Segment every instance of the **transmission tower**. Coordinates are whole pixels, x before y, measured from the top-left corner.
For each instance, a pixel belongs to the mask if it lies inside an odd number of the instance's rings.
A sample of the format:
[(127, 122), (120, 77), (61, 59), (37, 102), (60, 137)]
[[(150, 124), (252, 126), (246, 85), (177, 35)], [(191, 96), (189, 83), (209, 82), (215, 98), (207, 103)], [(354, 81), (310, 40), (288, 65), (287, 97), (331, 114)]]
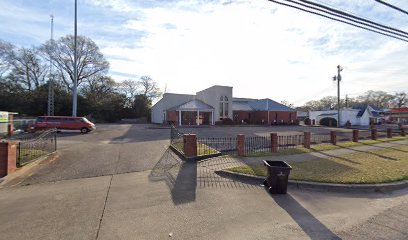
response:
[(47, 115), (50, 116), (54, 116), (54, 85), (53, 66), (52, 59), (51, 54), (52, 54), (54, 49), (53, 30), (53, 15), (51, 15), (51, 32), (50, 51), (51, 51), (50, 58), (49, 75), (48, 88), (49, 86), (48, 93), (48, 102)]

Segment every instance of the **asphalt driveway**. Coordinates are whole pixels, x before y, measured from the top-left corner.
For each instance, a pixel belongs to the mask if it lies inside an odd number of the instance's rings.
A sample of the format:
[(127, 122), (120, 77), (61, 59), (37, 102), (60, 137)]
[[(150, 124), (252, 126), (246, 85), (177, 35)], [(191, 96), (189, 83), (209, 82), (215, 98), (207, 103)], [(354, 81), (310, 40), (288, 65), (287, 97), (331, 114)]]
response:
[(23, 182), (23, 185), (62, 180), (103, 176), (128, 172), (137, 172), (152, 169), (155, 164), (159, 160), (169, 143), (170, 129), (150, 129), (148, 125), (110, 124), (98, 124), (96, 130), (87, 134), (81, 134), (77, 132), (70, 132), (64, 131), (58, 134), (58, 145), (59, 159), (49, 164), (43, 166), (30, 177)]

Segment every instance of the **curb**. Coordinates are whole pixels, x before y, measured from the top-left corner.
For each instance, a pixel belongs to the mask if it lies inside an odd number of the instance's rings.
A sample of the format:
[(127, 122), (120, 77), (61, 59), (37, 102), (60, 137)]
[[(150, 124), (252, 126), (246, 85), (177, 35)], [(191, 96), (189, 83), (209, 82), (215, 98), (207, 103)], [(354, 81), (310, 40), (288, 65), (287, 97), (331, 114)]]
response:
[[(382, 193), (391, 192), (397, 190), (403, 189), (408, 187), (408, 180), (401, 181), (389, 183), (375, 184), (343, 184), (323, 183), (302, 181), (288, 180), (288, 188), (306, 189), (310, 189), (315, 190), (333, 192), (371, 192)], [(232, 172), (227, 170), (220, 170), (215, 172), (219, 176), (227, 178), (253, 184), (262, 184), (265, 179), (264, 177)]]

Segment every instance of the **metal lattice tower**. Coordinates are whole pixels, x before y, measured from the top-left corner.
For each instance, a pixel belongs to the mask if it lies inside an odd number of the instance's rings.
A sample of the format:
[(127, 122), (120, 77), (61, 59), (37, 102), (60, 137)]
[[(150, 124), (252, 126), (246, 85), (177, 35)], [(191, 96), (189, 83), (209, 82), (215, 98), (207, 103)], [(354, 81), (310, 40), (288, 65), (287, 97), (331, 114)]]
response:
[[(54, 84), (53, 67), (52, 58), (50, 54), (49, 78), (48, 85), (49, 89), (48, 90), (48, 102), (47, 115), (50, 116), (54, 116)], [(51, 53), (54, 49), (53, 30), (53, 15), (51, 15), (51, 42), (50, 40), (51, 48)]]

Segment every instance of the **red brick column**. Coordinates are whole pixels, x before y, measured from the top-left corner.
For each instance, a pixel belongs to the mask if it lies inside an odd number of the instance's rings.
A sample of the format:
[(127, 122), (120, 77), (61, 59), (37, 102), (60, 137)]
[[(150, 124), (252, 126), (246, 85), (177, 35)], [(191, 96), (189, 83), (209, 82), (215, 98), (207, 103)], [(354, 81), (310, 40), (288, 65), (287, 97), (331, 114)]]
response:
[(354, 142), (358, 142), (359, 138), (359, 130), (355, 130), (357, 129), (353, 130), (353, 134), (352, 141)]
[(391, 128), (387, 128), (387, 138), (392, 138), (392, 129)]
[(197, 156), (197, 138), (195, 134), (184, 134), (183, 137), (183, 145), (184, 155), (187, 157), (193, 157)]
[(309, 132), (304, 132), (304, 147), (306, 148), (310, 148), (311, 138), (311, 133)]
[(15, 171), (16, 169), (17, 146), (17, 143), (13, 142), (0, 142), (0, 177), (3, 177)]
[(406, 130), (402, 127), (401, 126), (400, 131), (401, 136), (406, 136), (405, 131)]
[(278, 138), (277, 133), (272, 133), (270, 134), (271, 138), (271, 152), (277, 152), (278, 150)]
[(237, 148), (238, 156), (245, 156), (245, 135), (243, 134), (238, 134), (237, 137)]
[(377, 129), (373, 128), (371, 130), (371, 139), (373, 140), (377, 140)]
[(336, 145), (337, 141), (336, 135), (336, 131), (330, 131), (330, 140), (333, 145)]

